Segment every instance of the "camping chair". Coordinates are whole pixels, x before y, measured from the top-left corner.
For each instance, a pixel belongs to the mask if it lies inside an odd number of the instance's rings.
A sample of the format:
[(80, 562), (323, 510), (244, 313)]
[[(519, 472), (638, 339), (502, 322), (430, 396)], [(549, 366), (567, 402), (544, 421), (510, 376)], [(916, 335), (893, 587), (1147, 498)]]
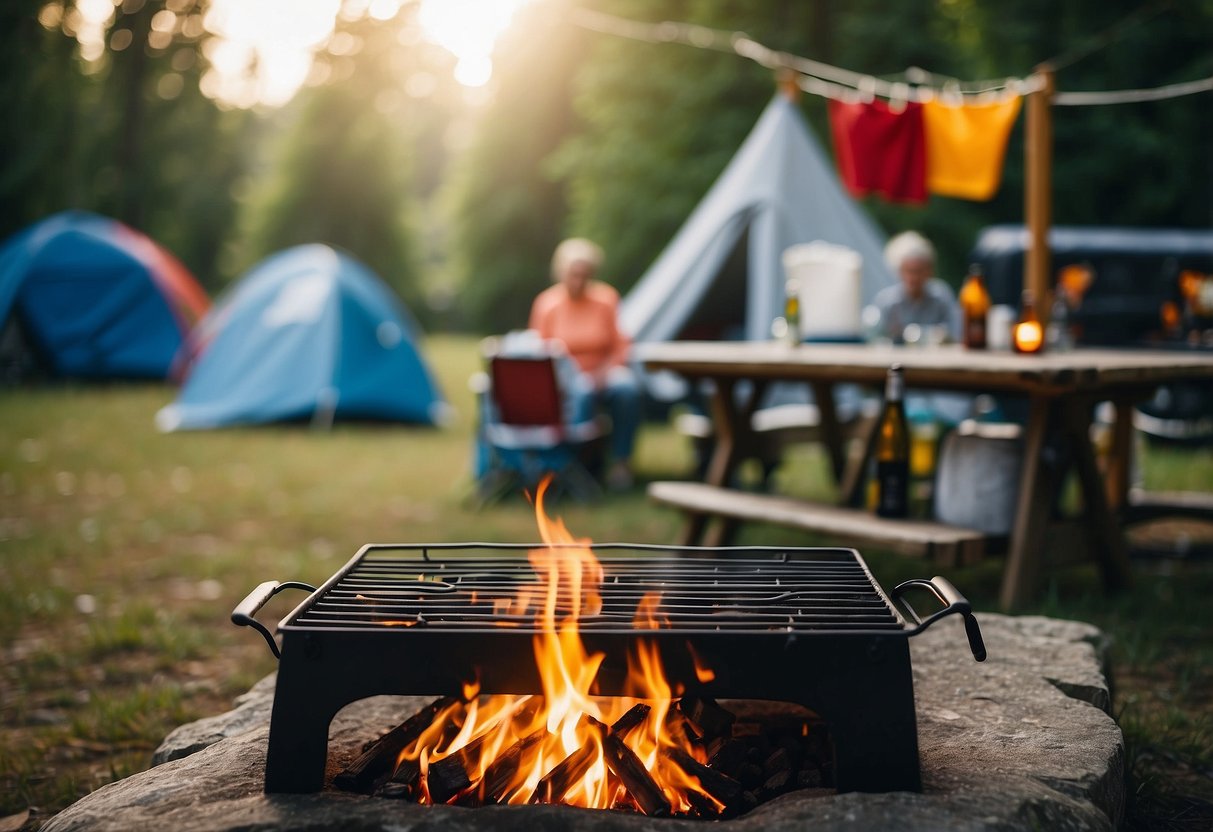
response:
[(495, 338), (486, 341), (487, 383), (482, 382), (481, 432), (480, 439), (485, 456), (483, 470), (478, 472), (477, 495), (482, 505), (520, 488), (534, 488), (547, 473), (554, 475), (554, 484), (581, 500), (599, 496), (602, 489), (585, 465), (607, 432), (606, 420), (601, 417), (574, 421), (566, 411), (566, 400), (557, 369), (557, 356), (551, 351), (521, 356), (500, 354)]

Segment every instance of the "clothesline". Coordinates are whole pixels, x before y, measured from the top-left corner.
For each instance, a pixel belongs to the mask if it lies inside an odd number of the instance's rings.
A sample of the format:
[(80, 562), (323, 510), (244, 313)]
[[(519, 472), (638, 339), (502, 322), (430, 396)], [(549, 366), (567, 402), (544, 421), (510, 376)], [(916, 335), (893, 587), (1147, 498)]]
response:
[[(916, 67), (907, 68), (901, 81), (890, 81), (788, 53), (772, 50), (741, 32), (729, 32), (683, 22), (646, 23), (588, 10), (574, 10), (573, 22), (586, 29), (651, 43), (679, 43), (697, 48), (732, 53), (772, 70), (789, 69), (796, 71), (798, 86), (807, 93), (845, 102), (869, 101), (878, 96), (895, 104), (902, 102), (988, 103), (1014, 95), (1025, 95), (1043, 88), (1045, 78), (1037, 72), (1024, 77), (968, 82), (949, 78), (937, 85), (930, 83), (939, 76)], [(1059, 106), (1090, 106), (1164, 100), (1213, 90), (1213, 77), (1148, 89), (1055, 93), (1050, 102)]]

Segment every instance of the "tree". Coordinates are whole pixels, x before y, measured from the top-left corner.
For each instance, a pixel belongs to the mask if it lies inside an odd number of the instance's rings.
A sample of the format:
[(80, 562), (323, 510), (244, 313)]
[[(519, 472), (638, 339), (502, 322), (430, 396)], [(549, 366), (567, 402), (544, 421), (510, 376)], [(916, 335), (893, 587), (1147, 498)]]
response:
[(474, 137), (466, 152), (452, 163), (446, 198), (452, 223), (450, 249), (452, 278), (459, 287), (459, 306), (468, 324), (483, 332), (497, 332), (525, 326), (532, 298), (549, 283), (549, 257), (567, 230), (567, 205), (564, 190), (547, 167), (552, 152), (577, 124), (572, 111), (570, 81), (585, 46), (586, 34), (568, 23), (565, 4), (551, 0), (539, 0), (521, 11), (513, 34), (506, 37), (494, 55), (494, 97), (478, 115)]
[(38, 20), (45, 0), (13, 0), (0, 6), (0, 77), (6, 82), (0, 86), (0, 100), (6, 116), (0, 123), (0, 156), (5, 162), (0, 168), (0, 237), (4, 237), (51, 212), (79, 202), (81, 191), (77, 168), (78, 100), (85, 81), (75, 65), (76, 41), (64, 33), (50, 11), (45, 13), (46, 26)]
[(73, 3), (20, 1), (0, 13), (4, 78), (13, 80), (2, 89), (8, 116), (0, 132), (6, 165), (0, 181), (0, 231), (11, 231), (55, 211), (71, 208), (87, 209), (118, 218), (148, 233), (176, 253), (205, 284), (216, 285), (218, 255), (231, 231), (233, 185), (245, 172), (250, 113), (223, 110), (201, 93), (198, 82), (207, 65), (201, 49), (208, 36), (201, 23), (205, 7), (201, 0), (129, 0), (114, 8), (100, 52), (85, 57), (76, 39)]
[(387, 281), (415, 309), (419, 298), (415, 252), (408, 219), (410, 149), (384, 96), (397, 88), (389, 55), (396, 49), (395, 32), (367, 20), (342, 23), (334, 40), (341, 54), (328, 56), (332, 81), (301, 92), (291, 106), (293, 118), (283, 130), (272, 152), (270, 169), (243, 210), (249, 249), (244, 264), (288, 246), (319, 241), (347, 250)]

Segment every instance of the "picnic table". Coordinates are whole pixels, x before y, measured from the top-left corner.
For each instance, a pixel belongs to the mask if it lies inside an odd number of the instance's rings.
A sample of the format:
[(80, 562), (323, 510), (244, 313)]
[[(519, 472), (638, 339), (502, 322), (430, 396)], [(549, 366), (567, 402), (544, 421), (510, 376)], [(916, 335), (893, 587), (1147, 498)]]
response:
[[(1084, 349), (1030, 356), (1010, 353), (968, 351), (957, 345), (929, 347), (847, 344), (788, 344), (777, 342), (670, 342), (637, 345), (638, 357), (648, 371), (669, 370), (693, 381), (712, 381), (711, 414), (717, 441), (702, 483), (656, 482), (648, 490), (653, 499), (682, 509), (688, 515), (682, 543), (718, 543), (742, 521), (763, 520), (876, 544), (904, 552), (943, 555), (960, 562), (977, 558), (992, 540), (978, 532), (933, 522), (879, 518), (857, 508), (875, 432), (870, 430), (863, 456), (847, 460), (845, 433), (837, 417), (834, 388), (845, 383), (881, 388), (889, 365), (902, 364), (908, 388), (1019, 395), (1028, 401), (1023, 463), (1012, 531), (1006, 540), (1007, 558), (1001, 593), (1002, 608), (1013, 608), (1032, 598), (1039, 580), (1047, 535), (1055, 549), (1082, 550), (1097, 561), (1107, 588), (1127, 587), (1131, 579), (1123, 524), (1133, 508), (1130, 492), (1133, 405), (1151, 397), (1160, 384), (1213, 378), (1213, 355), (1160, 350)], [(770, 383), (797, 382), (810, 385), (820, 413), (820, 431), (839, 489), (838, 506), (826, 507), (777, 495), (743, 493), (730, 487), (742, 450), (752, 438), (751, 419)], [(1076, 522), (1056, 522), (1050, 515), (1067, 468), (1076, 471), (1083, 508)], [(1089, 435), (1096, 403), (1111, 402), (1115, 414), (1109, 447), (1102, 471)], [(1148, 496), (1140, 500), (1155, 514), (1166, 510)], [(1068, 450), (1060, 468), (1056, 447)], [(722, 519), (713, 532), (708, 521)]]

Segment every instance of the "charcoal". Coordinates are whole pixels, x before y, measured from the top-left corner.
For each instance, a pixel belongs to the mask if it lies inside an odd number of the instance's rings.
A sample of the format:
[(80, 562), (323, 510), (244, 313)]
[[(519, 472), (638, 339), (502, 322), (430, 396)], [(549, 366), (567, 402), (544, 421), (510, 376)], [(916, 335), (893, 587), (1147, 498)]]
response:
[(708, 697), (686, 696), (679, 701), (678, 709), (696, 728), (699, 734), (706, 739), (730, 736), (736, 719), (735, 715), (723, 708), (714, 700)]
[(737, 778), (744, 788), (748, 790), (755, 789), (763, 783), (766, 777), (760, 765), (748, 762), (740, 767), (737, 774)]
[(798, 736), (782, 735), (775, 740), (775, 748), (782, 749), (788, 756), (794, 769), (799, 767), (805, 755), (803, 738)]
[(823, 784), (823, 779), (821, 773), (818, 769), (801, 769), (797, 775), (796, 785), (798, 789), (813, 788), (820, 788)]
[(412, 799), (414, 791), (410, 785), (389, 781), (376, 789), (374, 793), (376, 797), (391, 799)]
[(739, 740), (730, 738), (715, 740), (709, 747), (708, 765), (714, 769), (735, 778), (741, 766), (745, 762), (747, 749), (745, 744)]
[(779, 772), (786, 772), (791, 771), (793, 767), (788, 753), (781, 748), (778, 748), (769, 755), (764, 761), (762, 765), (764, 774), (769, 777)]
[(791, 782), (791, 772), (785, 769), (774, 773), (764, 782), (759, 792), (764, 800), (769, 799), (788, 790), (789, 783)]

